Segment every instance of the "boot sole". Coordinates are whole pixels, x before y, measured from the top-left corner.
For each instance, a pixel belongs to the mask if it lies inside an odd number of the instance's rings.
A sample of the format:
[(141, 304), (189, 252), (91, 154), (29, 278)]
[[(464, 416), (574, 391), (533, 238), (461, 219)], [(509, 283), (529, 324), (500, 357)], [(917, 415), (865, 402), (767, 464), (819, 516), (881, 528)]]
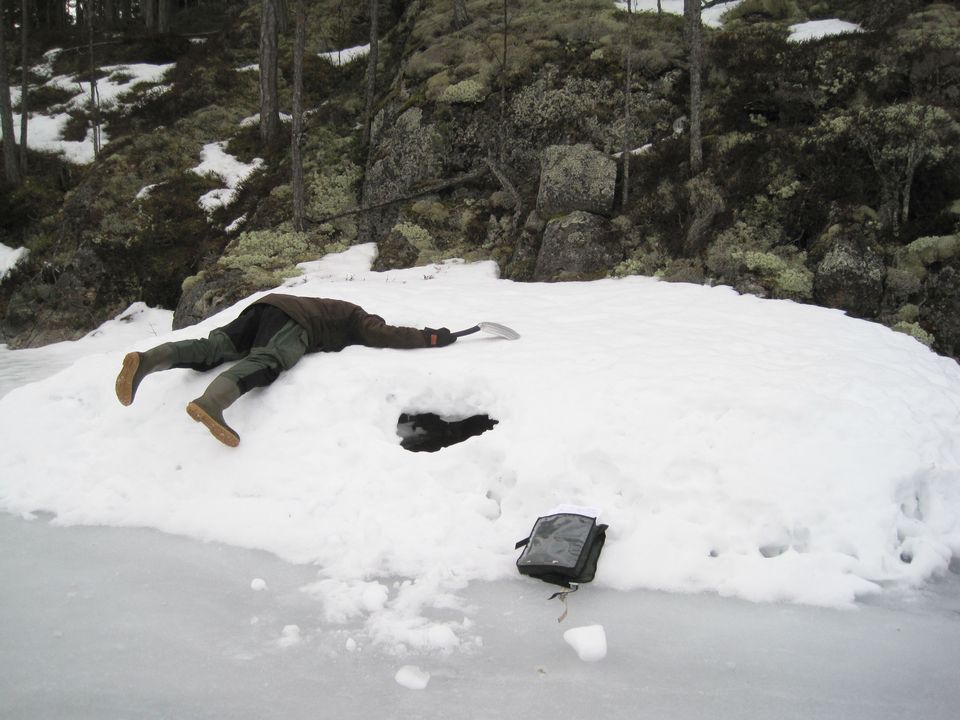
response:
[(240, 444), (240, 439), (238, 435), (220, 423), (194, 402), (190, 402), (186, 407), (187, 414), (194, 420), (203, 424), (217, 440), (230, 447), (236, 447)]
[(133, 401), (133, 381), (140, 364), (140, 353), (132, 352), (125, 355), (123, 361), (122, 368), (117, 378), (115, 386), (116, 394), (119, 401), (122, 405), (127, 406), (131, 405)]

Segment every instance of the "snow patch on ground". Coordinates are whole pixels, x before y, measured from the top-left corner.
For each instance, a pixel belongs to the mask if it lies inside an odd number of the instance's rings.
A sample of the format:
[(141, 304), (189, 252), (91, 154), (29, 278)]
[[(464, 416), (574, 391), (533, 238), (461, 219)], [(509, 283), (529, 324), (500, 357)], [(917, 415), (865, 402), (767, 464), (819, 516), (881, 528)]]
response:
[(370, 50), (370, 43), (366, 44), (329, 52), (318, 53), (319, 57), (325, 59), (336, 66), (341, 66), (365, 56), (369, 54)]
[(802, 42), (819, 39), (825, 37), (851, 33), (857, 33), (862, 32), (862, 28), (857, 24), (837, 19), (825, 19), (812, 21), (791, 25), (789, 29), (790, 33), (788, 40), (792, 42)]
[[(731, 0), (702, 11), (701, 20), (703, 25), (711, 27), (719, 27), (723, 24), (722, 16), (728, 11), (740, 4), (741, 0)], [(660, 8), (663, 12), (672, 14), (683, 15), (684, 0), (660, 0)], [(632, 5), (633, 12), (651, 12), (656, 13), (658, 9), (658, 0), (633, 0)], [(627, 0), (615, 0), (615, 4), (618, 9), (627, 11)]]
[[(60, 50), (46, 52), (44, 62), (30, 69), (33, 74), (48, 78), (44, 86), (60, 88), (74, 94), (69, 100), (53, 109), (52, 114), (29, 114), (28, 144), (32, 149), (58, 153), (64, 156), (68, 161), (80, 164), (91, 163), (94, 158), (94, 148), (92, 131), (81, 141), (66, 141), (62, 139), (63, 130), (70, 118), (68, 111), (88, 107), (90, 100), (90, 83), (80, 83), (75, 76), (52, 76), (52, 63)], [(134, 91), (144, 90), (143, 85), (151, 85), (147, 92), (164, 92), (167, 88), (161, 85), (163, 79), (175, 64), (162, 64), (135, 63), (105, 66), (100, 69), (109, 75), (97, 80), (97, 91), (102, 109), (124, 104)], [(20, 114), (14, 112), (13, 117), (15, 138), (20, 142)], [(19, 90), (10, 89), (13, 104), (19, 103)], [(110, 141), (108, 134), (101, 128), (101, 146)]]
[(201, 152), (201, 163), (190, 171), (202, 176), (213, 176), (224, 183), (226, 187), (212, 190), (200, 197), (197, 204), (209, 214), (219, 208), (230, 205), (236, 197), (236, 188), (254, 172), (264, 166), (264, 161), (260, 158), (256, 158), (250, 163), (244, 163), (225, 151), (226, 141), (205, 144)]
[(0, 243), (0, 282), (2, 282), (18, 263), (25, 259), (29, 252), (27, 248), (12, 248), (4, 244)]

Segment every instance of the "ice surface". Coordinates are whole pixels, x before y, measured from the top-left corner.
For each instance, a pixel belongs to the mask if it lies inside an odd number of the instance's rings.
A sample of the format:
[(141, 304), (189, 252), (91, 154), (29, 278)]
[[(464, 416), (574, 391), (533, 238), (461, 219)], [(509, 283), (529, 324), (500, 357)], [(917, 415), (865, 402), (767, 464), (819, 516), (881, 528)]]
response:
[(605, 631), (602, 625), (588, 625), (569, 629), (563, 633), (564, 640), (575, 650), (580, 660), (587, 662), (596, 662), (606, 657), (607, 653), (607, 644)]
[[(315, 580), (316, 567), (287, 564), (268, 554), (136, 529), (55, 526), (42, 517), (28, 522), (0, 512), (0, 716), (3, 720), (141, 718), (261, 720), (367, 720), (381, 718), (431, 720), (507, 718), (605, 717), (611, 720), (733, 718), (740, 720), (955, 720), (960, 698), (955, 669), (960, 665), (960, 577), (952, 571), (920, 593), (889, 594), (869, 600), (856, 611), (746, 602), (712, 595), (612, 590), (590, 584), (569, 599), (569, 624), (602, 623), (614, 646), (600, 664), (584, 664), (564, 642), (548, 586), (524, 578), (473, 583), (462, 591), (483, 646), (470, 652), (445, 654), (417, 650), (401, 658), (363, 642), (363, 619), (340, 625), (328, 624), (314, 599), (299, 589)], [(411, 692), (394, 680), (397, 669), (406, 663), (428, 669), (432, 677), (426, 692)], [(303, 629), (301, 645), (283, 649), (276, 644), (284, 626), (293, 622)], [(247, 577), (269, 577), (271, 593), (250, 593)]]

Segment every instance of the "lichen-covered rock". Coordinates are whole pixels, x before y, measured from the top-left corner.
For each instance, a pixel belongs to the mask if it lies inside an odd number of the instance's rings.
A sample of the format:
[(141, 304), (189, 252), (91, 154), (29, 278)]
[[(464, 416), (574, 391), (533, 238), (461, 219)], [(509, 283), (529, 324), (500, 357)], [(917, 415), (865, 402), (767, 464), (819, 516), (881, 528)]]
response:
[[(405, 110), (392, 124), (385, 123), (377, 138), (377, 146), (363, 184), (363, 203), (369, 207), (408, 194), (416, 184), (441, 177), (443, 145), (441, 136), (434, 126), (424, 120), (423, 111), (416, 106)], [(378, 211), (366, 213), (361, 217), (360, 242), (379, 242), (392, 228), (398, 218), (398, 207), (390, 206)]]
[(624, 252), (611, 223), (603, 217), (582, 211), (577, 211), (547, 223), (534, 271), (534, 280), (589, 279), (605, 275), (624, 258)]
[(613, 209), (617, 167), (614, 159), (585, 144), (577, 145), (557, 145), (546, 148), (542, 157), (540, 182), (536, 208), (541, 215), (547, 217), (579, 211), (602, 215), (610, 215)]
[(183, 291), (173, 317), (172, 328), (176, 330), (196, 324), (236, 303), (256, 290), (244, 282), (242, 271), (238, 270), (203, 272), (184, 281)]
[(954, 262), (933, 275), (927, 283), (925, 300), (920, 309), (920, 321), (923, 327), (935, 337), (935, 348), (941, 352), (956, 357), (960, 354), (960, 262)]
[(836, 241), (816, 268), (813, 283), (814, 300), (818, 304), (847, 311), (852, 317), (875, 318), (880, 309), (883, 296), (886, 270), (883, 260), (877, 252), (873, 250), (861, 226), (851, 224), (838, 232)]

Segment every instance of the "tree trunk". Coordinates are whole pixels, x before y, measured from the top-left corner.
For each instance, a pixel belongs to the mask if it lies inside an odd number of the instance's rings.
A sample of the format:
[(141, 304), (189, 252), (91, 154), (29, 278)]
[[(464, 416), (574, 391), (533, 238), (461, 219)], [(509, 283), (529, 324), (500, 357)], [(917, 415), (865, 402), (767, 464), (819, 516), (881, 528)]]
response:
[(626, 64), (624, 115), (624, 125), (622, 155), (622, 194), (621, 203), (623, 207), (627, 206), (629, 195), (630, 143), (629, 141), (631, 124), (632, 72), (633, 37), (633, 19), (632, 0), (627, 0), (627, 19)]
[(145, 29), (148, 34), (155, 34), (158, 29), (158, 10), (157, 5), (160, 0), (141, 0), (140, 6)]
[(175, 0), (154, 0), (158, 2), (157, 15), (157, 31), (161, 34), (168, 34), (171, 29), (171, 24), (175, 6)]
[(370, 49), (368, 57), (368, 62), (366, 84), (366, 94), (362, 142), (363, 146), (368, 146), (371, 141), (373, 116), (373, 109), (375, 100), (378, 57), (378, 24), (379, 4), (378, 0), (369, 0), (370, 28)]
[(503, 165), (506, 155), (506, 96), (507, 74), (508, 35), (509, 31), (508, 0), (503, 0), (502, 7), (502, 55), (500, 65), (500, 95), (497, 160)]
[(453, 0), (453, 27), (458, 30), (467, 26), (470, 22), (469, 15), (466, 6), (466, 0)]
[(701, 18), (701, 0), (684, 0), (684, 10), (689, 56), (690, 96), (690, 124), (689, 159), (691, 176), (696, 176), (701, 172), (703, 165), (701, 118), (702, 96), (703, 40)]
[(262, 0), (261, 27), (259, 56), (260, 64), (260, 132), (261, 142), (265, 145), (272, 145), (276, 143), (280, 133), (278, 82), (278, 23), (277, 0)]
[(94, 157), (95, 161), (99, 156), (101, 147), (101, 130), (99, 97), (96, 73), (96, 65), (94, 53), (94, 43), (95, 15), (93, 7), (93, 0), (87, 0), (89, 37), (90, 82), (91, 98), (92, 134)]
[(21, 174), (26, 175), (28, 168), (27, 144), (28, 140), (28, 29), (30, 22), (28, 8), (28, 0), (22, 0), (21, 7), (22, 11), (21, 26), (21, 67), (22, 71), (20, 111), (21, 115), (19, 164)]
[(304, 231), (305, 199), (303, 163), (301, 145), (303, 129), (303, 109), (302, 92), (306, 18), (304, 0), (297, 0), (296, 11), (296, 19), (292, 111), (291, 166), (293, 197), (293, 224), (296, 231), (300, 232)]
[(19, 185), (21, 181), (20, 171), (17, 154), (17, 148), (15, 139), (9, 88), (9, 78), (6, 55), (6, 24), (4, 16), (4, 1), (0, 0), (0, 128), (2, 128), (4, 165), (5, 178), (8, 183)]

